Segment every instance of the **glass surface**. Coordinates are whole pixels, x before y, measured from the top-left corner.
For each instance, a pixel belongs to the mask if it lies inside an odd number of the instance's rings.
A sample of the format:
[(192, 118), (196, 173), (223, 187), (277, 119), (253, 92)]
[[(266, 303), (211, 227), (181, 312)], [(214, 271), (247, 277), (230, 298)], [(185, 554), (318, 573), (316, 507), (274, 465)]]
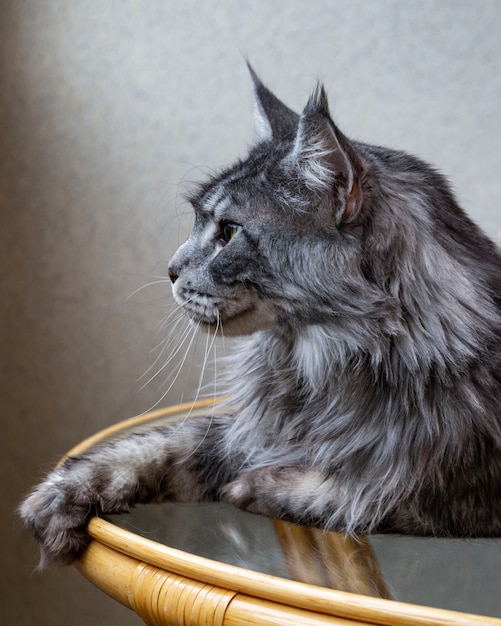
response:
[[(439, 539), (380, 535), (369, 538), (376, 566), (368, 573), (382, 577), (391, 599), (418, 604), (497, 617), (501, 617), (501, 539)], [(113, 523), (144, 537), (190, 553), (249, 569), (287, 578), (298, 578), (290, 575), (291, 555), (285, 554), (271, 521), (265, 518), (249, 514), (224, 504), (166, 504), (140, 507), (125, 515), (110, 517)], [(330, 564), (335, 567), (334, 561), (340, 554), (330, 555)], [(307, 558), (303, 570), (308, 570)], [(312, 552), (318, 551), (319, 547), (313, 547)], [(309, 577), (306, 572), (301, 579)]]

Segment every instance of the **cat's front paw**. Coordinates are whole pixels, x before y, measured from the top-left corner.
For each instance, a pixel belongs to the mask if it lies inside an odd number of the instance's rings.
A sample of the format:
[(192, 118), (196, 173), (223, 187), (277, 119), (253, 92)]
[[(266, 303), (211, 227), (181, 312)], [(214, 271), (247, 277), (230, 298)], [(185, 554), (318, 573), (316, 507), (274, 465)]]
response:
[(90, 540), (85, 531), (86, 524), (93, 510), (91, 502), (82, 497), (80, 487), (60, 470), (56, 470), (49, 475), (47, 479), (35, 488), (19, 507), (19, 513), (25, 525), (33, 534), (40, 546), (41, 557), (39, 567), (57, 566), (70, 564), (80, 555), (88, 544)]
[(275, 518), (285, 519), (290, 517), (290, 504), (289, 499), (285, 493), (284, 485), (288, 486), (291, 474), (296, 470), (286, 467), (264, 467), (242, 474), (222, 489), (223, 498), (236, 506), (249, 512)]
[(322, 474), (315, 470), (296, 466), (268, 466), (255, 469), (241, 475), (222, 489), (222, 497), (236, 506), (247, 511), (276, 519), (302, 524), (318, 526), (324, 526), (324, 514), (323, 509), (318, 509), (316, 499), (326, 502), (331, 495), (331, 485)]

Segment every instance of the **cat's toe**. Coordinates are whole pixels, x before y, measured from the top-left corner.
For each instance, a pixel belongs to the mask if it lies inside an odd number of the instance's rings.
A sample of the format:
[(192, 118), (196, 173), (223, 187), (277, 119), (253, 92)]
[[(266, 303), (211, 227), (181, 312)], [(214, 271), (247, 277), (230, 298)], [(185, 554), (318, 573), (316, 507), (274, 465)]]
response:
[(244, 474), (222, 488), (221, 492), (223, 500), (227, 501), (240, 508), (253, 512), (257, 505), (259, 498), (257, 486), (251, 472), (248, 474)]
[(40, 560), (38, 568), (41, 570), (50, 567), (58, 567), (72, 564), (83, 552), (90, 542), (90, 537), (86, 534), (84, 529), (81, 530), (74, 528), (69, 530), (63, 530), (59, 529), (55, 533), (47, 535), (45, 541), (40, 543)]

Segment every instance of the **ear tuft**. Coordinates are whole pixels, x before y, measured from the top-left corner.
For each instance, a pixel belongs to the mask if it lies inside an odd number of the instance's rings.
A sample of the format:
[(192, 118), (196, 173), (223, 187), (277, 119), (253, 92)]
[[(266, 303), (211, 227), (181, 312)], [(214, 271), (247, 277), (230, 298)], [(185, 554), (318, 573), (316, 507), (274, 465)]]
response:
[(255, 104), (255, 117), (258, 142), (277, 140), (293, 139), (296, 133), (299, 117), (295, 112), (290, 109), (277, 98), (270, 90), (266, 88), (257, 75), (248, 61), (247, 65), (253, 81), (254, 86)]
[(303, 115), (308, 114), (320, 114), (330, 119), (330, 114), (327, 94), (323, 84), (319, 82), (310, 97), (303, 112)]
[(300, 118), (293, 151), (290, 156), (295, 164), (306, 186), (313, 191), (328, 198), (336, 213), (336, 221), (349, 223), (355, 220), (360, 210), (362, 195), (358, 180), (363, 168), (355, 149), (339, 130), (331, 119), (326, 91), (322, 85), (318, 84), (308, 101)]

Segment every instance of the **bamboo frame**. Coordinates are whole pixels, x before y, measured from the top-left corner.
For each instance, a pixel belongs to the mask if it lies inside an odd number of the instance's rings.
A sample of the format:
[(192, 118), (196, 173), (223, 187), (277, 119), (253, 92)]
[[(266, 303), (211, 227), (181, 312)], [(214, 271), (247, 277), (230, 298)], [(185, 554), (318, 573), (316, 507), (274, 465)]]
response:
[[(274, 521), (280, 543), (292, 549), (289, 565), (292, 569), (299, 562), (310, 571), (324, 572), (315, 582), (360, 592), (354, 593), (288, 580), (244, 569), (190, 554), (150, 540), (118, 527), (101, 518), (93, 517), (86, 528), (93, 541), (76, 564), (77, 569), (100, 589), (138, 614), (146, 624), (154, 626), (235, 626), (272, 624), (287, 626), (294, 624), (314, 625), (432, 626), (501, 625), (501, 619), (492, 618), (386, 600), (387, 592), (366, 540), (349, 540), (336, 533), (325, 533)], [(106, 429), (87, 439), (70, 451), (68, 456), (80, 453), (105, 438), (123, 431), (161, 418), (176, 421), (188, 415), (196, 416), (215, 403), (211, 400), (181, 405), (139, 416)], [(342, 568), (327, 567), (334, 556)], [(313, 545), (317, 561), (312, 560), (311, 549)], [(372, 597), (360, 593), (382, 596)]]

